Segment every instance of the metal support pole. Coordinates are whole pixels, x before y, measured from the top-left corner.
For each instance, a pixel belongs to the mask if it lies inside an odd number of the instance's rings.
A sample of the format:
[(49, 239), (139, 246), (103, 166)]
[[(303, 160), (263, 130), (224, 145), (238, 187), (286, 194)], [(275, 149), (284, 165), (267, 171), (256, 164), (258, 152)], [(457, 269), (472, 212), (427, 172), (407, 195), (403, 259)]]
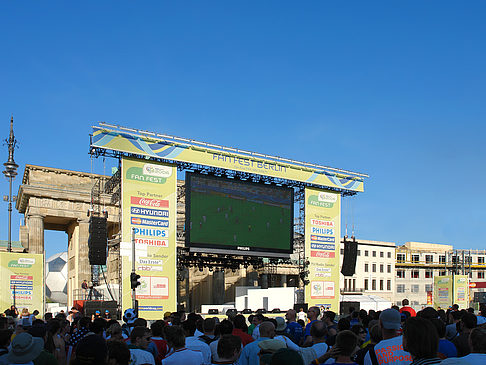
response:
[[(136, 229), (132, 228), (132, 273), (135, 273), (135, 230)], [(132, 307), (137, 313), (137, 317), (138, 315), (138, 308), (136, 298), (136, 288), (133, 288), (132, 291)]]
[(10, 177), (9, 180), (9, 195), (8, 212), (9, 216), (8, 217), (8, 252), (12, 252), (11, 232), (11, 228), (12, 210), (12, 177)]

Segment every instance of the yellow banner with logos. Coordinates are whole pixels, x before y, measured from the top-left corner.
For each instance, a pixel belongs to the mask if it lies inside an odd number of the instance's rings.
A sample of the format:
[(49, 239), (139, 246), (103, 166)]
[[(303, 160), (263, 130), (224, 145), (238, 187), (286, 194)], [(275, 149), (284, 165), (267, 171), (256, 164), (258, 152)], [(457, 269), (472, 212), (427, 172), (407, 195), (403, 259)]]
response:
[(45, 313), (44, 302), (45, 304), (44, 254), (15, 253), (7, 252), (2, 252), (0, 255), (0, 268), (1, 272), (0, 291), (0, 307), (3, 310), (15, 304), (20, 312), (23, 308), (27, 308), (31, 314), (35, 309), (41, 313)]
[(305, 188), (305, 255), (310, 264), (308, 268), (309, 272), (308, 276), (309, 284), (305, 286), (305, 300), (309, 306), (318, 306), (339, 313), (340, 288), (339, 284), (340, 274), (339, 269), (341, 202), (341, 195), (335, 192), (312, 188)]
[(439, 308), (446, 309), (454, 304), (458, 304), (460, 309), (465, 309), (469, 307), (469, 280), (467, 275), (448, 275), (444, 276), (434, 276), (434, 308)]
[(123, 158), (122, 163), (122, 236), (121, 249), (123, 282), (122, 309), (132, 308), (132, 292), (130, 284), (130, 274), (132, 270), (132, 232), (135, 232), (135, 271), (139, 275), (141, 284), (136, 290), (136, 297), (138, 301), (140, 317), (150, 320), (162, 319), (165, 311), (176, 311), (177, 304), (176, 275), (176, 204), (177, 171), (174, 165), (165, 164), (142, 160)]
[(158, 158), (173, 161), (185, 162), (255, 174), (308, 183), (318, 186), (360, 192), (364, 191), (363, 178), (351, 172), (340, 171), (330, 168), (320, 168), (314, 165), (280, 158), (272, 158), (259, 154), (241, 151), (237, 149), (221, 148), (217, 146), (211, 147), (193, 146), (176, 140), (170, 141), (147, 136), (142, 136), (118, 130), (112, 130), (105, 128), (93, 127), (92, 146), (100, 148)]

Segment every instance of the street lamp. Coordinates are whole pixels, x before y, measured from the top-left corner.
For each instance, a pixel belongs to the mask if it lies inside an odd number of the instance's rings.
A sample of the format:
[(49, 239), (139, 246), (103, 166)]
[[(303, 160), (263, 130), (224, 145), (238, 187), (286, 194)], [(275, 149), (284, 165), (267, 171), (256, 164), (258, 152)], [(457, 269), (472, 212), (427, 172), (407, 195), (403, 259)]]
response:
[(12, 204), (12, 180), (16, 177), (18, 165), (14, 162), (14, 149), (16, 145), (17, 141), (15, 138), (13, 130), (13, 115), (10, 122), (10, 131), (9, 138), (5, 140), (8, 146), (9, 156), (7, 162), (4, 163), (5, 169), (3, 173), (9, 181), (8, 212), (9, 212), (8, 231), (8, 252), (12, 252), (11, 239), (11, 226)]

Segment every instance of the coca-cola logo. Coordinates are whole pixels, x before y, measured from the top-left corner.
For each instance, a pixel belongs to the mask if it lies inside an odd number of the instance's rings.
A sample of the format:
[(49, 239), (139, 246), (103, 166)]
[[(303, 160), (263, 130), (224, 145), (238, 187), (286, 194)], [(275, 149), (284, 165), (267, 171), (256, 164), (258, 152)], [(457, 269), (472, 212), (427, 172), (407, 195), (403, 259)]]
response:
[(151, 207), (165, 207), (165, 208), (169, 207), (169, 203), (168, 200), (163, 200), (146, 198), (142, 197), (131, 197), (131, 204), (146, 206)]

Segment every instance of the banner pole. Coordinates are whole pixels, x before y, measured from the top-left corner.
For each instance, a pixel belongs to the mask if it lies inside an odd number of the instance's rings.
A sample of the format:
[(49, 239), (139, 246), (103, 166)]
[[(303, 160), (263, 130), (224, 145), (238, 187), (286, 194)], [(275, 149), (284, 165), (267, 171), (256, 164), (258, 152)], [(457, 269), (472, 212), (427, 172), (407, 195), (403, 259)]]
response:
[[(135, 273), (135, 230), (136, 229), (132, 228), (132, 273)], [(138, 318), (138, 311), (136, 299), (136, 290), (135, 286), (132, 290), (132, 307), (136, 312)]]

